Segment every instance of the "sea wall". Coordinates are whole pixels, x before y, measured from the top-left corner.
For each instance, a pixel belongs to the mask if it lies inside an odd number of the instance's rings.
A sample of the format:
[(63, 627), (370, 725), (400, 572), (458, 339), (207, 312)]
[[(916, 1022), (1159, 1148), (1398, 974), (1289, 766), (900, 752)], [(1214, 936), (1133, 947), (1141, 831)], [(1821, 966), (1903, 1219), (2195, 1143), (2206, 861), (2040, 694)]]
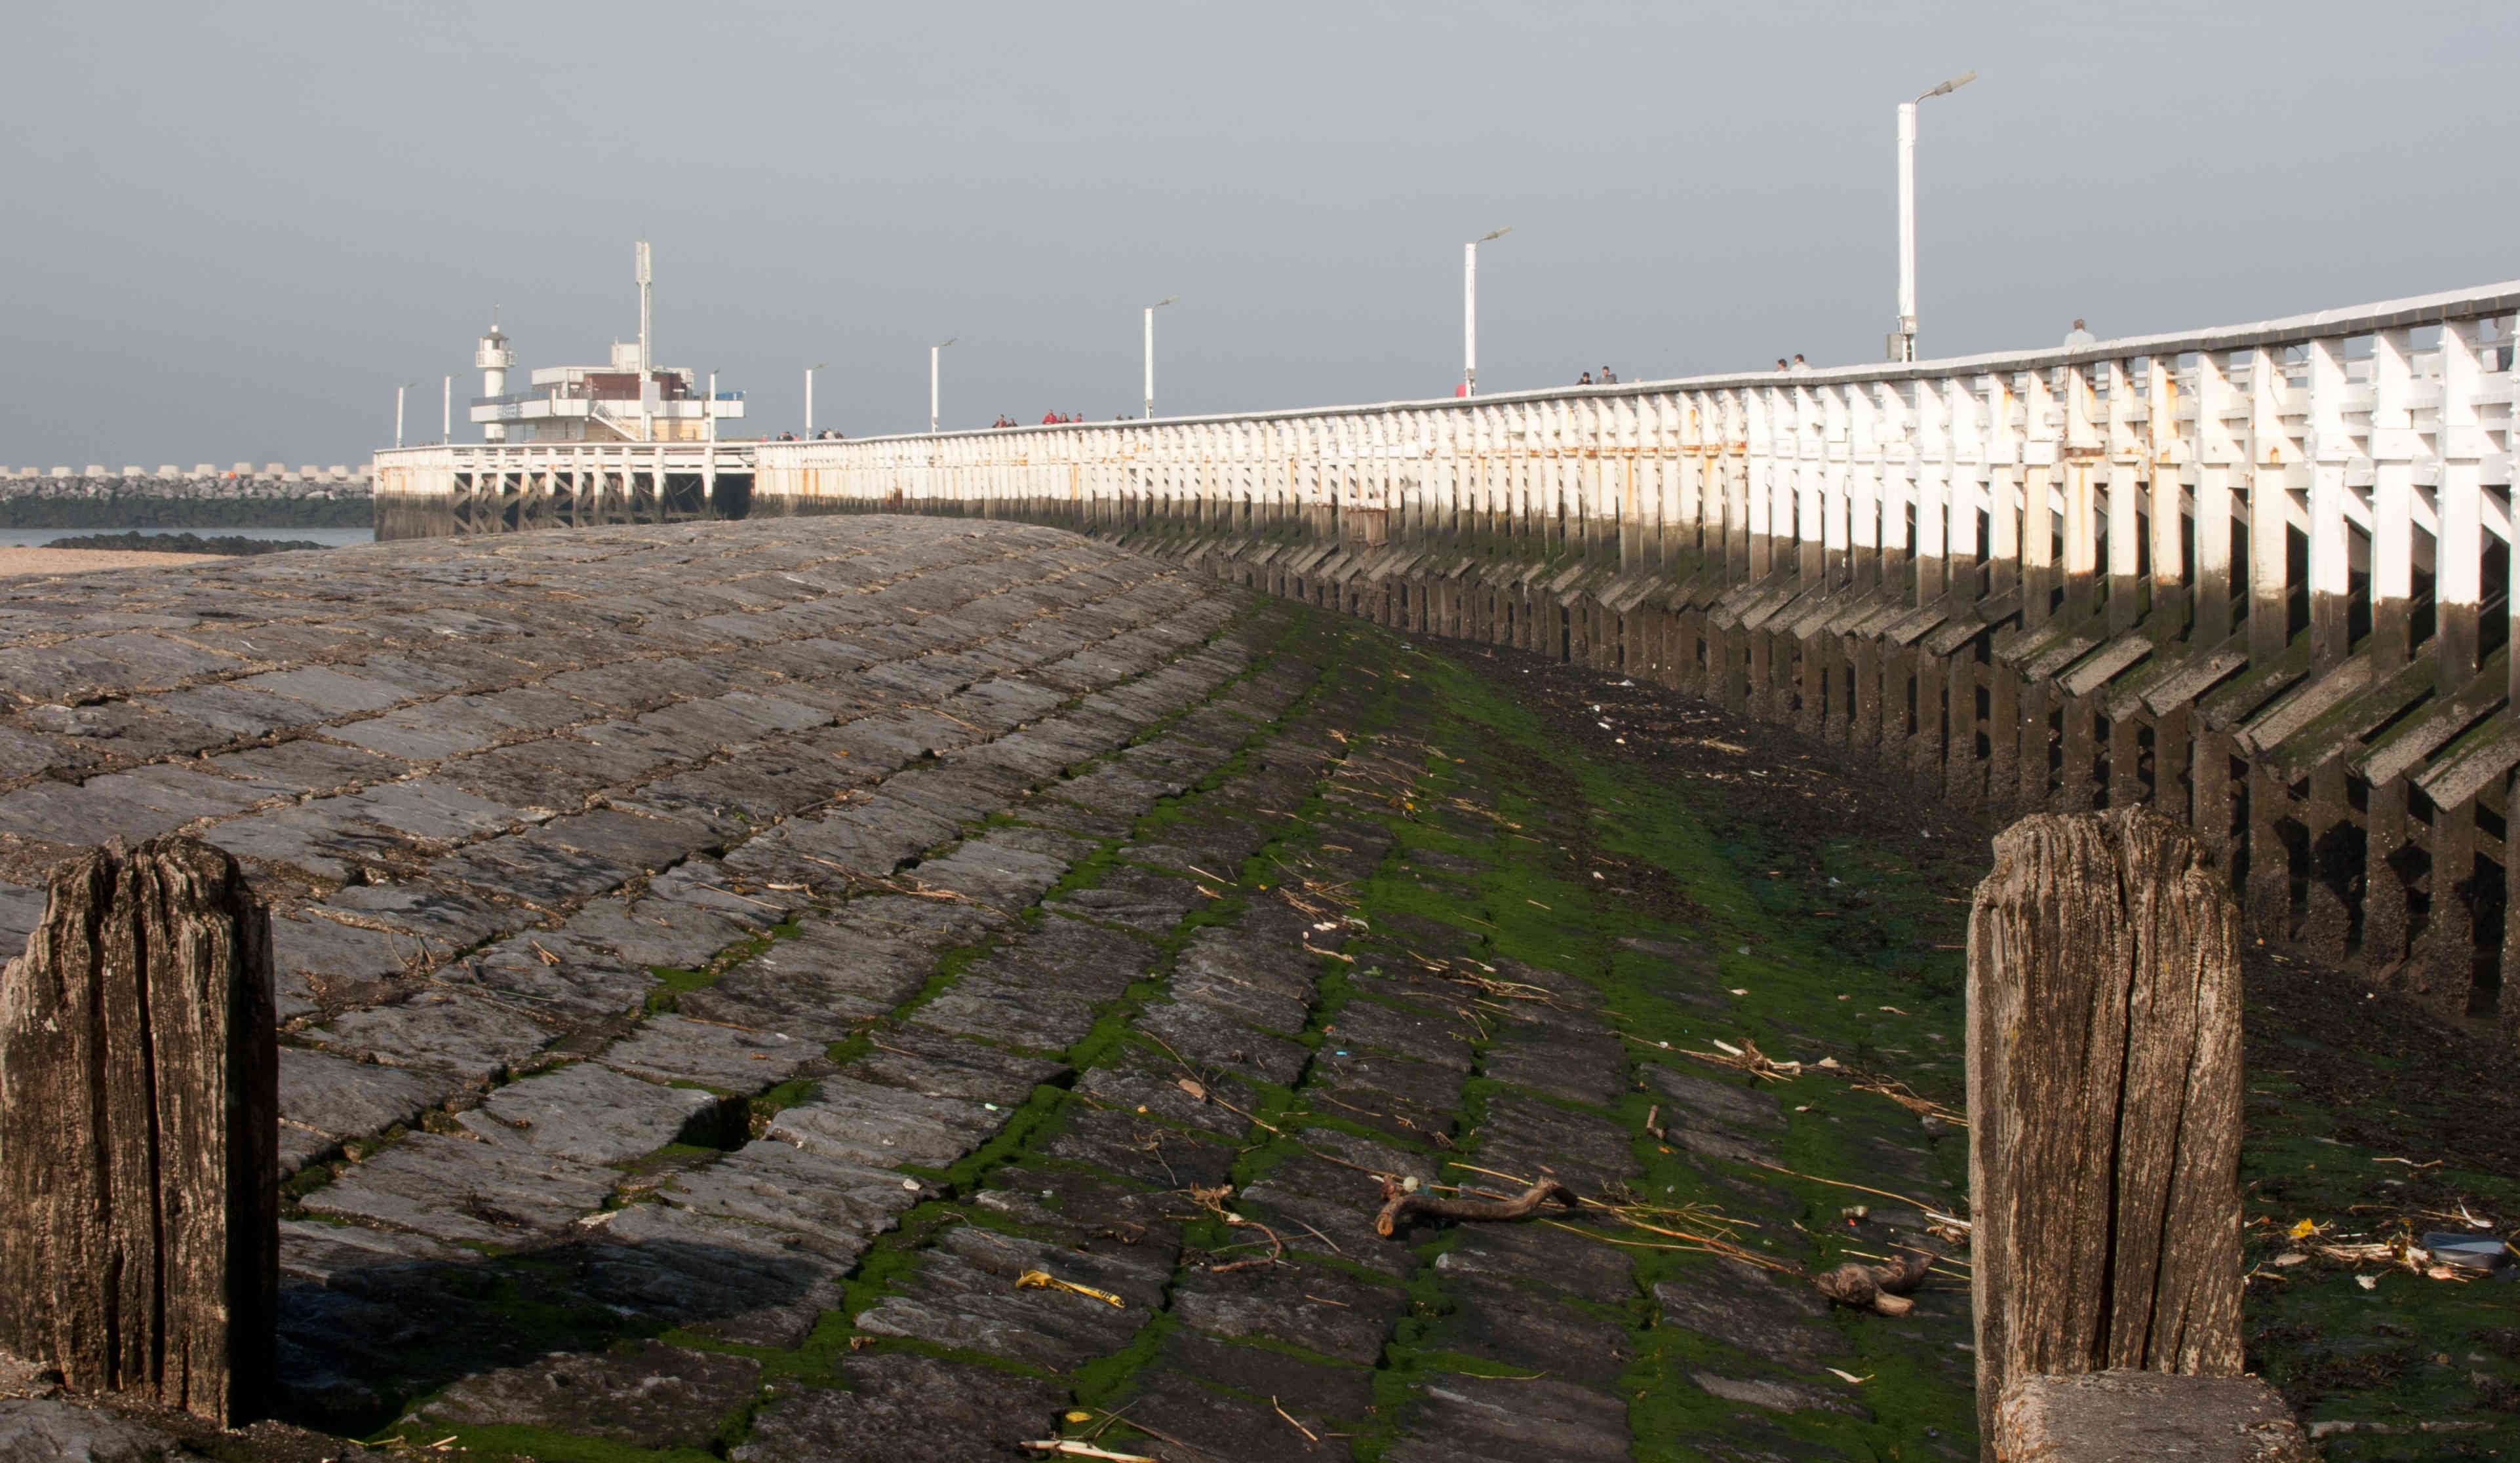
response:
[(250, 526), (364, 526), (371, 521), (372, 464), (356, 467), (238, 464), (224, 470), (206, 463), (187, 469), (172, 465), (109, 470), (102, 466), (0, 468), (0, 528), (131, 528)]

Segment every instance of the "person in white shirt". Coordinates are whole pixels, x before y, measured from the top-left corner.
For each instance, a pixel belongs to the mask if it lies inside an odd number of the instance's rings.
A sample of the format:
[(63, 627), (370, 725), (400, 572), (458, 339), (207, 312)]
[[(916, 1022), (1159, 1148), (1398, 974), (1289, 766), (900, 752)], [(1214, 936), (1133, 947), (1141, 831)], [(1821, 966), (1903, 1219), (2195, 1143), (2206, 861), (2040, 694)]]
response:
[(2079, 349), (2096, 343), (2096, 337), (2086, 329), (2086, 322), (2082, 319), (2078, 318), (2073, 321), (2071, 330), (2064, 339), (2063, 347), (2067, 349)]

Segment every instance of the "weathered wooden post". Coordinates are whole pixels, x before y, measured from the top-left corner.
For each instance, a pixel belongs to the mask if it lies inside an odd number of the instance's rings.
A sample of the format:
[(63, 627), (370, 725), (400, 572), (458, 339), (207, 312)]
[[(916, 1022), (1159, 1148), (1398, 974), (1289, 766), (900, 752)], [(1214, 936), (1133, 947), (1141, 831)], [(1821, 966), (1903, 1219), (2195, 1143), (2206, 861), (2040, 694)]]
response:
[(259, 1413), (267, 1398), (274, 1369), (277, 1259), (277, 1065), (269, 919), (230, 855), (193, 839), (165, 836), (131, 850), (115, 839), (56, 871), (43, 923), (0, 975), (0, 1348), (57, 1367), (73, 1390), (132, 1392), (229, 1426)]
[[(2060, 1438), (2101, 1447), (2113, 1424), (2074, 1409), (2099, 1407), (2151, 1441), (2229, 1440), (2228, 1447), (2176, 1455), (2203, 1459), (2276, 1457), (2284, 1454), (2228, 1449), (2267, 1442), (2266, 1417), (2243, 1426), (2232, 1399), (2252, 1396), (2289, 1431), (2290, 1417), (2260, 1383), (2199, 1385), (2191, 1379), (2237, 1378), (2242, 1366), (2238, 1155), (2242, 1103), (2239, 909), (2227, 882), (2185, 829), (2148, 811), (2026, 818), (1997, 837), (1995, 869), (1976, 889), (1968, 936), (1967, 1030), (1978, 1402), (1985, 1457), (2065, 1459), (2109, 1454), (2057, 1447)], [(2106, 1389), (2063, 1380), (2097, 1371), (2122, 1374)]]

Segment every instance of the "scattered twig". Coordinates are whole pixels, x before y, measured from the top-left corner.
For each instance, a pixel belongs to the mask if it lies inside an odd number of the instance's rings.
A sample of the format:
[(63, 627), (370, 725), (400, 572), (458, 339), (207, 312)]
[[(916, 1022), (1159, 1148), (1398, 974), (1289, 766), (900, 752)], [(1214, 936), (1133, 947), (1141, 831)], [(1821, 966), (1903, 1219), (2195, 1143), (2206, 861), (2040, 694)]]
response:
[[(1692, 1242), (1675, 1244), (1627, 1239), (1552, 1219), (1543, 1219), (1538, 1222), (1599, 1242), (1627, 1248), (1643, 1248), (1675, 1252), (1714, 1254), (1784, 1274), (1797, 1274), (1795, 1267), (1775, 1260), (1721, 1241), (1691, 1237)], [(1655, 1230), (1652, 1232), (1677, 1234), (1677, 1231)]]
[[(1965, 1283), (1970, 1279), (1971, 1261), (1956, 1257), (1935, 1255), (1930, 1258), (1932, 1264), (1951, 1267), (1949, 1277)], [(1870, 1261), (1879, 1264), (1906, 1264), (1905, 1260), (1892, 1257), (1875, 1255), (1858, 1250), (1848, 1249), (1842, 1253), (1861, 1260)]]
[(1199, 1077), (1197, 1071), (1173, 1047), (1151, 1032), (1137, 1032), (1160, 1046), (1176, 1063), (1185, 1075), (1177, 1081), (1177, 1086), (1194, 1100), (1213, 1103), (1256, 1126), (1275, 1133), (1282, 1132), (1282, 1129), (1243, 1110), (1220, 1096)]
[(1233, 1191), (1230, 1185), (1211, 1187), (1194, 1186), (1187, 1191), (1192, 1199), (1212, 1216), (1229, 1225), (1251, 1227), (1259, 1230), (1266, 1238), (1271, 1248), (1269, 1255), (1206, 1266), (1212, 1272), (1220, 1273), (1273, 1264), (1283, 1259), (1284, 1245), (1270, 1227), (1226, 1209), (1222, 1201)]
[(1454, 969), (1445, 978), (1453, 982), (1467, 985), (1499, 999), (1526, 1000), (1552, 1006), (1557, 1004), (1553, 994), (1544, 988)]
[(1022, 1441), (1019, 1445), (1029, 1450), (1046, 1455), (1077, 1457), (1103, 1460), (1107, 1463), (1164, 1463), (1161, 1459), (1148, 1455), (1110, 1451), (1081, 1441), (1051, 1439)]
[(1313, 1095), (1326, 1102), (1349, 1112), (1372, 1118), (1375, 1118), (1394, 1123), (1403, 1128), (1416, 1131), (1417, 1124), (1395, 1114), (1384, 1114), (1344, 1102), (1324, 1092), (1318, 1092)]
[(1803, 1067), (1800, 1061), (1778, 1062), (1762, 1053), (1754, 1042), (1745, 1038), (1741, 1047), (1720, 1041), (1712, 1042), (1721, 1051), (1705, 1051), (1684, 1048), (1673, 1048), (1685, 1054), (1712, 1064), (1745, 1072), (1764, 1080), (1781, 1081), (1802, 1075)]
[(1270, 1254), (1219, 1264), (1212, 1264), (1206, 1267), (1213, 1273), (1224, 1273), (1251, 1267), (1263, 1267), (1277, 1264), (1283, 1258), (1283, 1245), (1269, 1227), (1238, 1216), (1227, 1215), (1224, 1221), (1230, 1224), (1246, 1225), (1260, 1229), (1272, 1247)]
[(1928, 1213), (1934, 1212), (1934, 1206), (1908, 1196), (1860, 1184), (1803, 1174), (1780, 1166), (1754, 1159), (1744, 1160), (1757, 1166), (1793, 1177), (1894, 1199)]
[(1283, 1419), (1305, 1437), (1310, 1443), (1319, 1443), (1319, 1437), (1288, 1413), (1279, 1402), (1274, 1394), (1271, 1398), (1273, 1409)]
[(928, 885), (907, 875), (897, 879), (876, 875), (819, 857), (799, 854), (805, 861), (838, 871), (851, 880), (902, 896), (943, 901), (979, 903), (959, 892)]
[(1462, 1171), (1505, 1179), (1509, 1182), (1526, 1186), (1541, 1181), (1521, 1175), (1485, 1169), (1476, 1165), (1457, 1160), (1451, 1166)]
[[(1968, 1124), (1964, 1114), (1948, 1106), (1917, 1094), (1906, 1085), (1890, 1079), (1867, 1076), (1850, 1083), (1852, 1090), (1869, 1092), (1884, 1096), (1905, 1109), (1920, 1116), (1930, 1116), (1956, 1127), (1966, 1128)], [(1849, 1079), (1856, 1079), (1858, 1074), (1848, 1072)]]

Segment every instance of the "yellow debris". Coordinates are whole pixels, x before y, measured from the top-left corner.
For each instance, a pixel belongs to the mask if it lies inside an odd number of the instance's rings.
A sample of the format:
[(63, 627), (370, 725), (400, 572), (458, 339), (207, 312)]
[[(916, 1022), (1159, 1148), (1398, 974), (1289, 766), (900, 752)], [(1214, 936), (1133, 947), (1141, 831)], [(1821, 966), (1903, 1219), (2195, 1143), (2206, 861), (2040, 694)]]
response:
[(1116, 1308), (1125, 1307), (1125, 1302), (1115, 1294), (1057, 1278), (1042, 1270), (1028, 1268), (1016, 1278), (1016, 1288), (1039, 1288), (1062, 1290), (1106, 1303)]

